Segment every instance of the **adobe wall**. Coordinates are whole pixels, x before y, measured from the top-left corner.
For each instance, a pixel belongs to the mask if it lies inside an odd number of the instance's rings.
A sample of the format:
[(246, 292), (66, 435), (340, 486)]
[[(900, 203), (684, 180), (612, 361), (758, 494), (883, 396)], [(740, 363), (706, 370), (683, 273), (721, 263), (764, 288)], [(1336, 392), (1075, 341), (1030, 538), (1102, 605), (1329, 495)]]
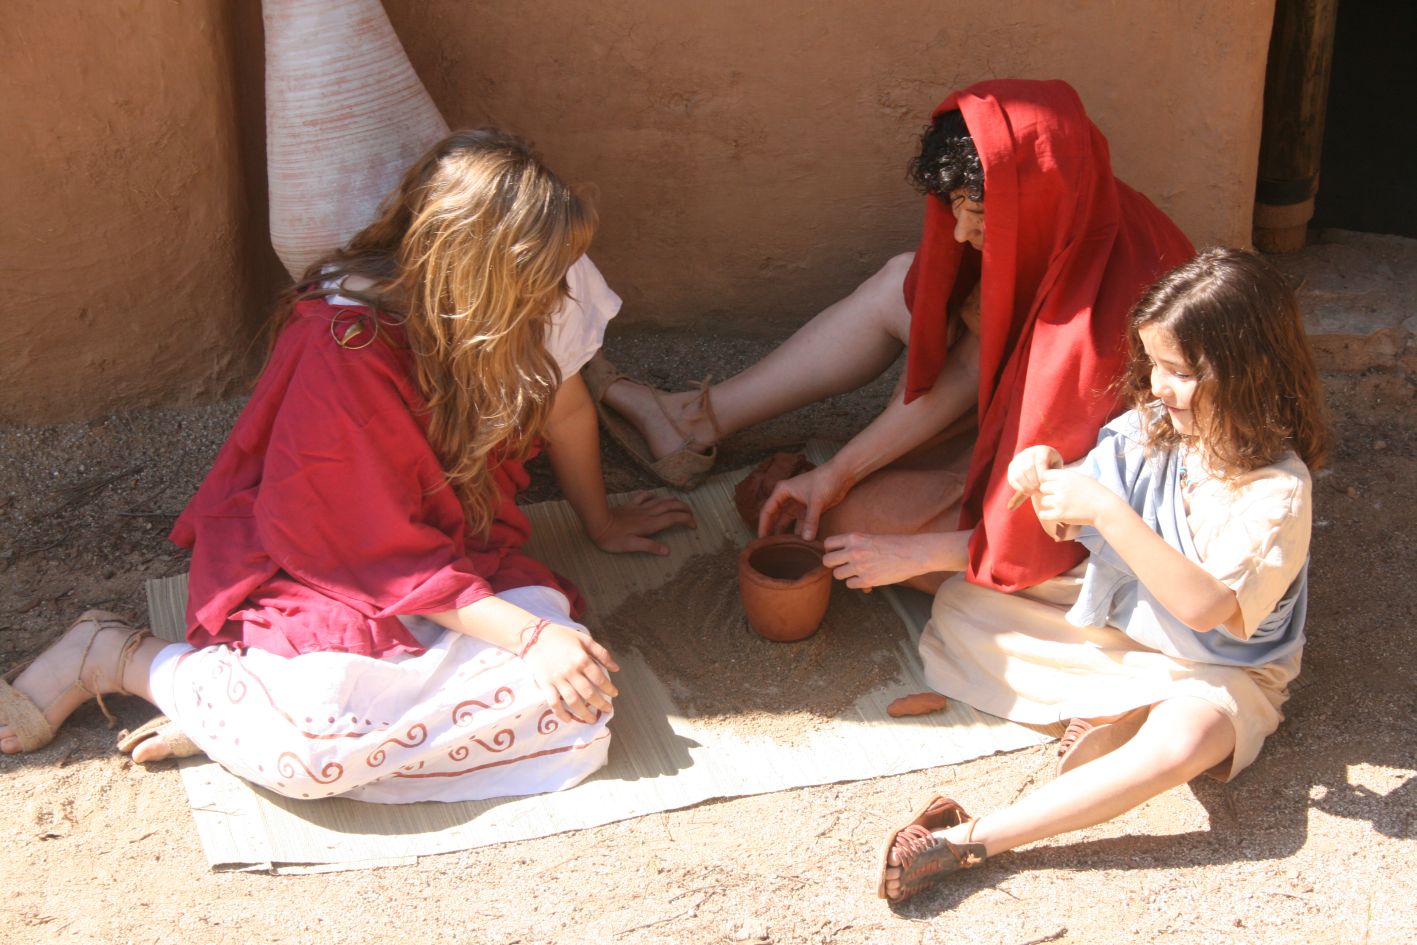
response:
[(0, 23), (0, 47), (7, 50), (0, 71), (0, 123), (6, 142), (0, 156), (0, 260), (6, 283), (0, 308), (0, 423), (33, 422), (97, 415), (120, 406), (215, 395), (228, 389), (234, 376), (247, 373), (256, 295), (242, 230), (249, 191), (239, 158), (231, 24), (221, 1), (185, 2), (11, 0)]
[[(934, 103), (954, 88), (988, 76), (1061, 77), (1073, 83), (1111, 142), (1117, 172), (1173, 215), (1198, 244), (1248, 242), (1265, 58), (1274, 0), (1059, 4), (1046, 0), (1013, 3), (819, 0), (724, 0), (711, 4), (634, 0), (589, 7), (571, 0), (542, 0), (531, 20), (524, 4), (468, 4), (459, 0), (385, 0), (413, 63), (452, 125), (500, 124), (531, 137), (565, 178), (597, 184), (603, 224), (593, 255), (625, 302), (624, 322), (784, 334), (915, 240), (922, 206), (902, 177), (917, 134)], [(32, 423), (96, 415), (118, 407), (221, 396), (249, 378), (255, 333), (281, 278), (265, 240), (260, 16), (254, 2), (144, 0), (11, 0), (3, 17), (0, 118), (8, 143), (0, 153), (0, 257), (9, 285), (0, 300), (0, 423)]]

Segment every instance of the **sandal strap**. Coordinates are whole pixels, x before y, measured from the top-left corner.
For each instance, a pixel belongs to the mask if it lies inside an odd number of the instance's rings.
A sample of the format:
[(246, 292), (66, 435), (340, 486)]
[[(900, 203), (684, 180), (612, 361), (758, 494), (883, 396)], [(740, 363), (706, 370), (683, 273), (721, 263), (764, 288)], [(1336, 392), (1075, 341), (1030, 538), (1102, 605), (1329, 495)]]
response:
[(985, 844), (973, 842), (973, 833), (981, 818), (971, 818), (967, 823), (964, 842), (953, 848), (963, 853), (964, 857), (961, 861), (962, 868), (971, 868), (984, 862), (988, 857)]
[[(925, 809), (917, 819), (897, 833), (895, 845), (899, 848), (903, 839), (909, 853), (912, 858), (925, 850), (940, 844), (944, 845), (962, 868), (969, 868), (983, 861), (986, 857), (984, 845), (973, 842), (972, 837), (980, 818), (970, 817), (958, 803), (949, 798), (937, 797)], [(963, 844), (956, 844), (935, 834), (935, 830), (944, 830), (960, 824), (966, 824), (966, 832)], [(904, 855), (900, 865), (905, 866)]]
[(1060, 738), (1057, 747), (1057, 754), (1060, 758), (1066, 755), (1072, 748), (1079, 738), (1095, 727), (1093, 723), (1084, 718), (1079, 717), (1069, 720), (1064, 732)]
[(697, 401), (704, 416), (708, 419), (715, 438), (713, 443), (705, 445), (698, 443), (691, 434), (686, 433), (665, 403), (664, 396), (655, 388), (649, 387), (652, 396), (660, 411), (671, 427), (682, 439), (675, 452), (686, 450), (697, 452), (711, 458), (716, 456), (718, 441), (721, 437), (709, 392), (711, 386), (712, 374), (696, 384), (699, 390)]
[(701, 412), (708, 422), (713, 433), (714, 441), (709, 447), (715, 449), (722, 438), (722, 434), (714, 410), (711, 396), (712, 374), (704, 377), (697, 385), (700, 391), (698, 400)]
[[(600, 355), (596, 355), (582, 371), (582, 377), (590, 391), (599, 418), (607, 434), (624, 449), (634, 461), (664, 483), (678, 489), (691, 489), (698, 485), (711, 470), (716, 458), (716, 447), (702, 453), (692, 445), (692, 441), (673, 420), (660, 397), (659, 391), (651, 385), (625, 375)], [(646, 387), (655, 398), (655, 403), (669, 420), (682, 439), (678, 448), (658, 458), (654, 457), (640, 430), (616, 411), (605, 404), (603, 398), (610, 385), (621, 379)]]
[(116, 671), (117, 677), (117, 694), (132, 695), (123, 685), (126, 674), (127, 666), (133, 655), (145, 640), (153, 636), (149, 629), (135, 629), (128, 635), (123, 644), (119, 654)]
[(940, 847), (944, 848), (954, 860), (958, 869), (970, 869), (983, 863), (988, 858), (984, 844), (971, 842), (973, 827), (977, 820), (970, 820), (966, 841), (958, 844), (939, 836), (919, 824), (913, 824), (903, 829), (897, 834), (894, 846), (897, 862), (902, 871), (908, 871), (914, 860), (926, 851)]
[(596, 404), (600, 405), (610, 387), (622, 380), (644, 387), (649, 390), (661, 412), (670, 425), (683, 439), (678, 449), (705, 451), (710, 455), (715, 452), (722, 435), (713, 407), (710, 392), (713, 377), (711, 373), (693, 385), (700, 391), (697, 400), (700, 409), (713, 431), (714, 442), (705, 446), (696, 442), (692, 436), (686, 434), (664, 402), (662, 393), (654, 386), (624, 373), (615, 365), (597, 353), (581, 371), (581, 376)]
[(98, 635), (105, 630), (125, 630), (130, 631), (120, 648), (116, 669), (116, 689), (111, 694), (129, 695), (123, 684), (126, 667), (134, 652), (151, 633), (145, 629), (135, 629), (116, 615), (102, 611), (88, 611), (81, 615), (76, 624), (88, 621), (93, 623), (94, 629), (84, 647), (77, 675), (76, 685), (93, 696), (111, 729), (117, 725), (117, 719), (107, 707), (102, 692), (97, 691), (101, 686), (92, 690), (84, 683), (84, 668), (91, 650)]

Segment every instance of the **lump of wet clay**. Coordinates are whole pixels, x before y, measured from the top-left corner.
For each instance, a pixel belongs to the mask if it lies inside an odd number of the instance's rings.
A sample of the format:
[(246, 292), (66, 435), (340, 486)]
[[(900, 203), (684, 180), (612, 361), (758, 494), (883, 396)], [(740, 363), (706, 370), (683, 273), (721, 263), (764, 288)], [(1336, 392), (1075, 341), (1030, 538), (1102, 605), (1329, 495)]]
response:
[(887, 711), (891, 717), (903, 717), (923, 715), (943, 710), (948, 706), (948, 699), (940, 694), (933, 692), (922, 692), (904, 696), (895, 700), (888, 706)]
[(801, 453), (791, 453), (779, 452), (761, 462), (737, 485), (735, 492), (735, 506), (744, 523), (756, 533), (761, 508), (778, 482), (812, 470), (816, 467)]

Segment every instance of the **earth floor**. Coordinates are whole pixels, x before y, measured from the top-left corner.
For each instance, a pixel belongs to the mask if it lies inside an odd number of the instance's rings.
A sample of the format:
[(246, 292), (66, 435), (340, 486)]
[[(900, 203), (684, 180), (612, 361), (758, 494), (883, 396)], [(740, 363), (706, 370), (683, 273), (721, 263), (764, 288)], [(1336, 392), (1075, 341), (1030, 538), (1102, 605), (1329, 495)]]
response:
[[(1022, 848), (893, 910), (874, 897), (879, 841), (926, 797), (942, 790), (976, 811), (1003, 805), (1051, 775), (1051, 745), (906, 775), (715, 802), (569, 834), (424, 859), (415, 865), (362, 872), (282, 877), (208, 871), (177, 775), (169, 765), (141, 771), (113, 750), (113, 735), (93, 706), (76, 713), (52, 745), (28, 756), (0, 758), (5, 801), (0, 807), (1, 942), (270, 942), (455, 941), (501, 943), (584, 942), (970, 943), (1247, 942), (1410, 942), (1417, 934), (1417, 841), (1417, 690), (1410, 684), (1417, 670), (1417, 427), (1412, 376), (1394, 368), (1326, 376), (1336, 435), (1331, 469), (1317, 480), (1308, 650), (1284, 723), (1253, 767), (1228, 786), (1203, 780), (1167, 793), (1111, 823)], [(0, 430), (0, 655), (7, 664), (40, 650), (81, 608), (99, 606), (142, 619), (142, 580), (184, 570), (185, 559), (163, 536), (200, 479), (241, 404), (231, 403), (134, 412), (58, 427)], [(672, 387), (747, 364), (769, 347), (762, 340), (626, 332), (610, 339), (610, 356), (639, 375)], [(721, 461), (727, 469), (813, 436), (842, 438), (868, 421), (889, 391), (889, 379), (734, 438)], [(616, 448), (606, 445), (607, 479), (616, 491), (651, 485)], [(136, 725), (152, 713), (136, 699), (117, 699), (122, 724)], [(543, 469), (530, 498), (555, 494)]]

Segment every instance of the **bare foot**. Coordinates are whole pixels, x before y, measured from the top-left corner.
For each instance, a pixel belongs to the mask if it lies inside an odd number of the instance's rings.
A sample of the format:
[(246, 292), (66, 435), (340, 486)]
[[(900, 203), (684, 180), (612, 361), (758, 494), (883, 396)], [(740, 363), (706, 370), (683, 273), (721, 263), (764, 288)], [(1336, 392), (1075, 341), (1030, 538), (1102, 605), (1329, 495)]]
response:
[(201, 750), (180, 729), (171, 719), (164, 715), (160, 715), (133, 729), (122, 734), (117, 743), (118, 750), (129, 755), (138, 763), (145, 764), (200, 754)]
[(703, 411), (703, 397), (699, 391), (663, 393), (623, 377), (605, 390), (604, 403), (635, 425), (645, 439), (654, 458), (659, 459), (687, 446), (698, 451), (705, 451), (717, 443), (713, 424)]
[(161, 734), (155, 734), (141, 742), (131, 751), (131, 758), (142, 765), (167, 760), (172, 757), (172, 751), (164, 738)]
[[(12, 686), (38, 706), (50, 726), (56, 729), (80, 706), (97, 695), (131, 691), (120, 676), (123, 663), (134, 663), (131, 651), (126, 661), (123, 655), (137, 631), (114, 619), (96, 619), (85, 615), (13, 681)], [(11, 754), (22, 751), (20, 739), (6, 726), (0, 725), (0, 752)], [(146, 694), (146, 670), (144, 670), (138, 694)], [(153, 641), (144, 640), (136, 646), (140, 648)]]

